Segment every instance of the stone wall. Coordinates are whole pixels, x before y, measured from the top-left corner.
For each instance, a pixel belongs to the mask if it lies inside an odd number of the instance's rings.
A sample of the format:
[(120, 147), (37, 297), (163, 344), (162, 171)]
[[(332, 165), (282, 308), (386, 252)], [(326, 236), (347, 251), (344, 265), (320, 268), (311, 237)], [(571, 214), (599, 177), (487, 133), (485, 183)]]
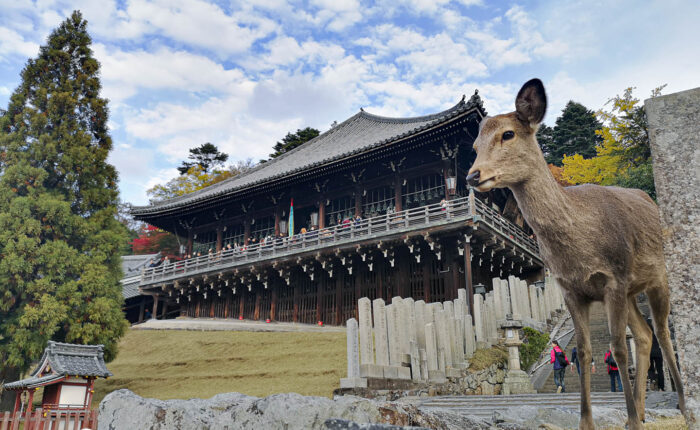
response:
[(691, 90), (646, 100), (645, 102), (653, 161), (654, 176), (663, 229), (664, 251), (671, 295), (671, 307), (682, 378), (685, 390), (688, 413), (686, 417), (691, 429), (700, 429), (700, 327), (697, 310), (700, 305), (700, 209), (700, 87)]

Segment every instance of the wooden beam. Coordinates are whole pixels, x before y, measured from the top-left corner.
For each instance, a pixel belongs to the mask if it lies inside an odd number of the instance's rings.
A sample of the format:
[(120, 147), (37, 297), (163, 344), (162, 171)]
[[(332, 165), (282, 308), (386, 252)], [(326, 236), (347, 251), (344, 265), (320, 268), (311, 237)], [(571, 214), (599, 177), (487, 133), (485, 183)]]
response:
[(356, 188), (354, 198), (355, 196), (355, 216), (361, 216), (362, 198), (362, 191), (358, 188)]
[(188, 229), (187, 246), (186, 254), (188, 254), (191, 256), (192, 256), (193, 244), (193, 231), (190, 229), (189, 231)]
[(316, 321), (322, 321), (322, 316), (324, 293), (322, 286), (322, 282), (318, 281), (320, 282), (316, 282)]
[(260, 291), (256, 291), (255, 296), (255, 305), (254, 316), (254, 320), (259, 320), (260, 318), (260, 308), (261, 296)]
[(293, 322), (298, 322), (299, 318), (299, 311), (300, 291), (300, 287), (296, 281), (293, 288)]
[(280, 233), (280, 228), (281, 212), (279, 207), (275, 207), (275, 218), (274, 233), (275, 237), (279, 237)]
[(243, 316), (244, 316), (245, 304), (245, 299), (247, 295), (245, 286), (241, 286), (240, 298), (239, 303), (239, 318)]
[(153, 319), (157, 319), (158, 301), (159, 296), (157, 294), (153, 294), (154, 305), (153, 306), (152, 317)]
[(217, 253), (221, 251), (222, 247), (223, 239), (223, 228), (220, 224), (216, 229), (216, 251)]
[(250, 218), (246, 218), (244, 222), (244, 244), (247, 246), (250, 238), (251, 229), (251, 225)]

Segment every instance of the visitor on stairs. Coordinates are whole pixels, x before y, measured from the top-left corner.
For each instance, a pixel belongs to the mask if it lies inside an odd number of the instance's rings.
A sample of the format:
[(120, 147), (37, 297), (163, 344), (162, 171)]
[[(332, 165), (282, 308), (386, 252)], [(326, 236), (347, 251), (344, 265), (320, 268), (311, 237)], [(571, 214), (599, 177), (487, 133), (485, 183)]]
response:
[(607, 365), (608, 373), (610, 378), (611, 386), (611, 392), (616, 392), (616, 386), (618, 386), (621, 393), (623, 391), (622, 386), (621, 379), (617, 365), (615, 360), (610, 349), (605, 353), (604, 361)]
[(560, 347), (557, 341), (553, 340), (551, 345), (552, 347), (550, 354), (551, 358), (550, 363), (553, 363), (554, 375), (554, 381), (557, 388), (557, 393), (565, 392), (565, 386), (564, 379), (566, 366), (568, 366), (569, 362), (565, 354)]

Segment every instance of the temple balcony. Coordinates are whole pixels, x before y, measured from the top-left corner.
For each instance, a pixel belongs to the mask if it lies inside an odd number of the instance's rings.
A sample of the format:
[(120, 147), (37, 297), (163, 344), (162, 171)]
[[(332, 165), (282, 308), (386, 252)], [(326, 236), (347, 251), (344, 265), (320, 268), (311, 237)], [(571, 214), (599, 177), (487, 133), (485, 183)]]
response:
[(327, 263), (333, 260), (337, 268), (339, 263), (346, 264), (346, 256), (354, 252), (362, 257), (361, 261), (371, 266), (371, 258), (366, 262), (366, 255), (371, 252), (378, 253), (391, 260), (393, 245), (405, 245), (420, 262), (420, 254), (414, 254), (426, 248), (439, 255), (441, 237), (447, 235), (458, 238), (459, 256), (466, 251), (472, 264), (491, 264), (492, 272), (495, 265), (509, 271), (515, 268), (530, 271), (542, 269), (543, 264), (538, 252), (536, 240), (528, 235), (520, 228), (470, 193), (468, 197), (462, 197), (447, 201), (445, 205), (438, 203), (382, 215), (343, 225), (338, 225), (289, 237), (279, 238), (247, 246), (241, 249), (232, 249), (144, 269), (139, 284), (141, 291), (165, 291), (169, 285), (182, 288), (182, 281), (218, 276), (219, 280), (225, 277), (262, 280), (260, 268), (270, 267), (277, 270), (281, 267), (300, 266), (306, 271), (308, 261), (315, 260), (328, 271)]

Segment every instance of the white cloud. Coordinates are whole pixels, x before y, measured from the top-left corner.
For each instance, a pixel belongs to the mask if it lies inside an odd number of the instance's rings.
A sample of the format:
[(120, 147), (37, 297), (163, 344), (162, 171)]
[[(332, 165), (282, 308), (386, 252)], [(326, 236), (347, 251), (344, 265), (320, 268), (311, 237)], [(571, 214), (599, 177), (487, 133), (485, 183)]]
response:
[(319, 9), (315, 17), (323, 23), (327, 23), (326, 28), (331, 31), (338, 32), (342, 31), (358, 22), (363, 18), (362, 7), (358, 0), (312, 0), (311, 4)]
[(0, 26), (0, 60), (8, 61), (11, 56), (29, 57), (34, 56), (38, 53), (39, 45), (35, 42), (26, 40), (23, 36), (13, 30), (3, 26)]

